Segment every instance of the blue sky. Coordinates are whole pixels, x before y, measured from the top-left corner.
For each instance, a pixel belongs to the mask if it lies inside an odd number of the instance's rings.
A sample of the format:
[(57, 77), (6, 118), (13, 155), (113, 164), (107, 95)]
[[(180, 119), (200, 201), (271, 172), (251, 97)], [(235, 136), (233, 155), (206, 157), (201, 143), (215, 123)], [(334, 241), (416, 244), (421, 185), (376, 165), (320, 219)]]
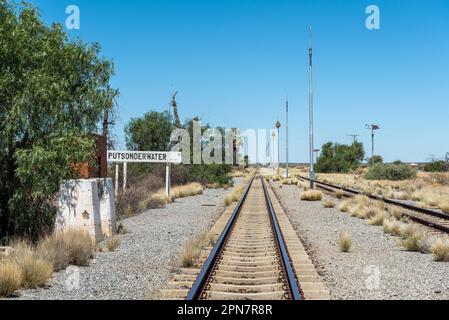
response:
[[(197, 115), (212, 125), (243, 128), (271, 128), (278, 117), (284, 125), (284, 103), (287, 93), (290, 101), (290, 161), (306, 162), (308, 158), (308, 41), (307, 26), (312, 24), (314, 31), (314, 85), (316, 146), (329, 141), (348, 143), (353, 140), (347, 134), (358, 133), (368, 152), (370, 148), (370, 133), (363, 127), (368, 122), (382, 125), (376, 139), (376, 151), (387, 160), (426, 161), (431, 153), (440, 158), (449, 150), (449, 2), (445, 0), (387, 0), (359, 1), (351, 0), (269, 1), (229, 0), (225, 1), (117, 0), (33, 0), (45, 21), (66, 23), (65, 7), (76, 4), (81, 10), (81, 29), (69, 33), (88, 42), (100, 42), (104, 56), (114, 61), (117, 70), (111, 84), (120, 89), (119, 120), (115, 129), (123, 147), (123, 127), (131, 117), (138, 117), (150, 110), (168, 110), (171, 92), (179, 90), (178, 102), (182, 118), (191, 118)], [(381, 16), (381, 30), (369, 30), (365, 28), (366, 7), (371, 4), (378, 5)], [(285, 146), (282, 133), (281, 148)]]

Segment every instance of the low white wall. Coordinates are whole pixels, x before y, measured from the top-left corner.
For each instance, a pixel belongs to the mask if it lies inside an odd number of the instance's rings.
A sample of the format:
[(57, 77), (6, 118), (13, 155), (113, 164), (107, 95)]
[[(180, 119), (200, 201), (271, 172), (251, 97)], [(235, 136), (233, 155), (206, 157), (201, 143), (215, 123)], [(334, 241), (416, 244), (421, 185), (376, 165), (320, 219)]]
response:
[(115, 198), (112, 179), (102, 179), (98, 182), (99, 188), (99, 197), (100, 215), (100, 219), (101, 229), (104, 236), (109, 237), (113, 236), (116, 232), (117, 229), (116, 224)]
[(102, 241), (105, 236), (112, 236), (116, 232), (115, 209), (115, 201), (112, 186), (112, 181), (109, 177), (108, 179), (90, 179), (70, 180), (66, 181), (61, 185), (58, 200), (58, 212), (56, 220), (56, 230), (60, 231), (68, 229), (82, 229), (88, 232), (96, 242)]

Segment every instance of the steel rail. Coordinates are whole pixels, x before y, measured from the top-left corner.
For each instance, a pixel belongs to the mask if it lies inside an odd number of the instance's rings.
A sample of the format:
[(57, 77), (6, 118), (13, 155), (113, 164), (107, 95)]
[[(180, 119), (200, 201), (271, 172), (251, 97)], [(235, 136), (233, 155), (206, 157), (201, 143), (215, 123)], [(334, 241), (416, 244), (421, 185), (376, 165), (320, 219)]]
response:
[(303, 298), (300, 287), (299, 288), (295, 272), (294, 272), (291, 261), (285, 241), (283, 234), (280, 228), (278, 220), (270, 198), (267, 187), (263, 179), (261, 178), (262, 183), (265, 196), (266, 203), (270, 214), (270, 219), (275, 233), (276, 241), (278, 247), (281, 255), (282, 260), (282, 264), (287, 280), (289, 288), (290, 294), (292, 300), (302, 300)]
[(187, 301), (198, 300), (200, 297), (201, 293), (207, 282), (210, 275), (213, 270), (219, 256), (227, 241), (235, 223), (239, 215), (244, 204), (250, 189), (254, 180), (254, 177), (252, 177), (241, 198), (239, 202), (232, 213), (231, 217), (217, 241), (209, 256), (203, 266), (191, 289), (189, 291), (186, 298)]
[[(325, 190), (332, 192), (328, 187), (341, 190), (355, 195), (365, 195), (373, 200), (377, 200), (382, 201), (385, 203), (401, 207), (408, 210), (413, 211), (434, 217), (449, 221), (449, 215), (432, 210), (423, 208), (403, 203), (393, 200), (377, 196), (364, 193), (360, 191), (339, 186), (315, 180), (314, 182), (319, 186)], [(412, 220), (419, 223), (444, 232), (449, 233), (449, 227), (437, 224), (433, 222), (422, 219), (406, 213), (403, 213)], [(310, 179), (303, 177), (299, 177), (299, 178), (310, 182)]]

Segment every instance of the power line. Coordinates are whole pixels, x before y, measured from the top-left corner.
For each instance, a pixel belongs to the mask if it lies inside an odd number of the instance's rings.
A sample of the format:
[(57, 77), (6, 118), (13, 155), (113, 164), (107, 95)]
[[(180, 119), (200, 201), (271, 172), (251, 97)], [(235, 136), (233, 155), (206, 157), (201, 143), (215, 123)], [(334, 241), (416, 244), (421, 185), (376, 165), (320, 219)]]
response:
[(350, 134), (347, 136), (352, 137), (353, 137), (353, 141), (354, 143), (357, 142), (357, 137), (361, 136), (357, 134)]

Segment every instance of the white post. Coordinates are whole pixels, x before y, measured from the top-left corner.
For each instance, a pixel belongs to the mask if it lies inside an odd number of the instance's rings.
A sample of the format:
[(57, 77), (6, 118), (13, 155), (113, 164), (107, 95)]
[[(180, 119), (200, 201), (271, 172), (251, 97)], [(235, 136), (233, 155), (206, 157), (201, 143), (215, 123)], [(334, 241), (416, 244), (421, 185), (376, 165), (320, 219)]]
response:
[(126, 162), (124, 162), (123, 165), (123, 191), (125, 192), (127, 188), (127, 170), (128, 172), (127, 167), (128, 167)]
[(167, 163), (166, 166), (166, 188), (165, 192), (167, 197), (170, 197), (171, 192), (170, 191), (171, 184), (170, 173), (170, 163)]
[(119, 165), (120, 164), (116, 163), (115, 168), (115, 195), (116, 199), (118, 197), (119, 183)]

